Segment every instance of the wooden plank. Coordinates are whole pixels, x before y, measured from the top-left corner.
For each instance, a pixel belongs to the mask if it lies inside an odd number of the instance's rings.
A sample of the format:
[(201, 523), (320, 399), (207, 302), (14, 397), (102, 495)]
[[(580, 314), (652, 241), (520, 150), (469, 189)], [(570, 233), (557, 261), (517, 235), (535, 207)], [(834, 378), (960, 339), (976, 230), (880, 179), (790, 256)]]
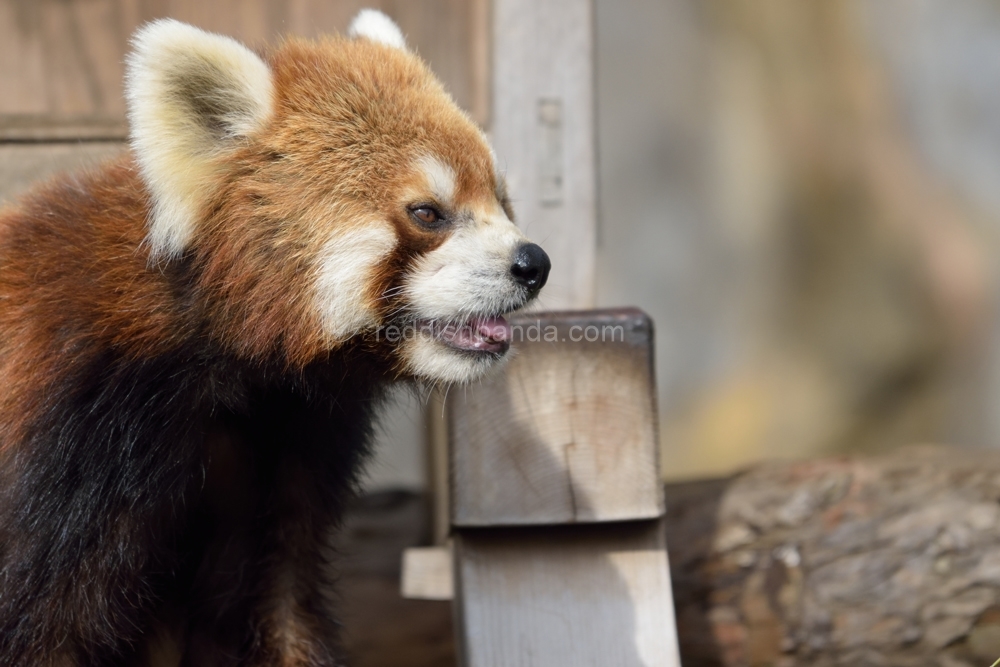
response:
[(452, 521), (455, 526), (550, 524), (628, 520), (658, 517), (664, 512), (659, 472), (651, 320), (638, 309), (613, 310), (523, 315), (511, 319), (514, 354), (504, 372), (465, 389), (452, 391), (449, 405), (452, 451)]
[(428, 485), (431, 507), (431, 527), (434, 544), (443, 546), (447, 541), (451, 530), (450, 499), (450, 454), (446, 413), (445, 392), (438, 387), (431, 391), (425, 412), (425, 418), (427, 438), (425, 445), (427, 459)]
[(460, 650), (464, 667), (679, 667), (679, 662), (670, 578), (661, 520), (611, 525), (505, 529), (463, 529), (456, 538), (457, 562), (457, 635), (462, 638)]
[(125, 36), (111, 14), (121, 0), (93, 0), (89, 2), (22, 2), (7, 0), (0, 3), (0, 61), (0, 88), (5, 92), (0, 101), (0, 115), (45, 114), (64, 117), (79, 116), (121, 115), (124, 109), (119, 95), (111, 95), (107, 85), (116, 86), (121, 77), (121, 54), (124, 48)]
[(122, 142), (96, 142), (74, 142), (41, 144), (0, 144), (0, 205), (7, 203), (26, 190), (33, 184), (56, 173), (96, 164), (121, 152), (125, 148)]
[(403, 555), (401, 578), (401, 593), (403, 597), (410, 599), (443, 600), (453, 600), (454, 586), (452, 552), (450, 546), (437, 546), (435, 547), (412, 547), (404, 550)]
[(491, 64), (492, 27), (491, 0), (468, 0), (469, 12), (469, 23), (468, 32), (470, 39), (469, 47), (470, 67), (469, 75), (471, 92), (467, 107), (474, 120), (484, 128), (489, 128), (492, 121), (491, 116), (492, 88)]
[(595, 299), (596, 205), (596, 161), (594, 107), (594, 49), (592, 1), (588, 0), (493, 0), (493, 88), (492, 135), (501, 166), (505, 170), (517, 215), (528, 235), (545, 248), (552, 261), (552, 273), (541, 299), (547, 309), (592, 308)]
[(94, 141), (103, 142), (124, 142), (127, 137), (127, 127), (124, 121), (111, 118), (90, 118), (59, 120), (44, 116), (8, 116), (0, 120), (0, 143), (21, 142), (29, 143), (52, 142)]
[(33, 138), (65, 139), (65, 131), (46, 136), (45, 131), (60, 125), (123, 124), (125, 109), (122, 93), (123, 62), (131, 33), (145, 21), (168, 16), (234, 37), (256, 47), (275, 42), (284, 34), (316, 35), (343, 31), (360, 7), (380, 7), (398, 21), (413, 48), (427, 59), (461, 106), (483, 121), (482, 69), (483, 0), (409, 0), (400, 3), (389, 0), (213, 0), (82, 0), (27, 2), (19, 0), (0, 0), (0, 103), (0, 139), (13, 138), (6, 127), (12, 122), (23, 124), (24, 116), (45, 120), (36, 126)]

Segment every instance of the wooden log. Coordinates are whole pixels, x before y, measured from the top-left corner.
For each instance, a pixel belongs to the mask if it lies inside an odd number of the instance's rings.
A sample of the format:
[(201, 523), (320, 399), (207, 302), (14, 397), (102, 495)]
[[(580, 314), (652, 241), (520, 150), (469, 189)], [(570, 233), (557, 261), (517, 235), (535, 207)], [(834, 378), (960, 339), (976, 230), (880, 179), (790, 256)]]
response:
[(511, 319), (513, 355), (504, 373), (452, 394), (449, 407), (451, 425), (453, 524), (460, 527), (479, 526), (580, 523), (655, 518), (663, 514), (662, 488), (659, 475), (652, 351), (652, 322), (638, 309), (527, 314)]
[(679, 667), (670, 586), (670, 578), (661, 520), (579, 526), (464, 529), (456, 537), (457, 610), (456, 627), (461, 664), (467, 667), (608, 667)]
[(807, 666), (986, 667), (1000, 656), (1000, 451), (924, 447), (904, 449), (879, 458), (766, 464), (728, 480), (667, 486), (667, 542), (670, 546), (681, 649), (684, 667)]
[(683, 667), (987, 667), (1000, 657), (1000, 451), (945, 447), (904, 448), (878, 458), (839, 459), (765, 464), (727, 479), (669, 484), (666, 488), (667, 510), (665, 523)]

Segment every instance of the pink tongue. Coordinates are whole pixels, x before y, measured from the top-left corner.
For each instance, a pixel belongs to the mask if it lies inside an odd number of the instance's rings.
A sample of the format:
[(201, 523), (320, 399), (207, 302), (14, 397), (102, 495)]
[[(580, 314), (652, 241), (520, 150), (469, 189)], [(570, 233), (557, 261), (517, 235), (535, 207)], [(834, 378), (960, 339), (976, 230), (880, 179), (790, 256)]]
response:
[(511, 327), (505, 318), (500, 316), (481, 320), (475, 323), (475, 328), (478, 336), (492, 342), (498, 342), (509, 341), (511, 337)]
[(511, 335), (511, 329), (509, 323), (501, 316), (468, 322), (456, 329), (450, 328), (444, 332), (444, 337), (454, 346), (463, 349), (502, 352), (508, 348)]

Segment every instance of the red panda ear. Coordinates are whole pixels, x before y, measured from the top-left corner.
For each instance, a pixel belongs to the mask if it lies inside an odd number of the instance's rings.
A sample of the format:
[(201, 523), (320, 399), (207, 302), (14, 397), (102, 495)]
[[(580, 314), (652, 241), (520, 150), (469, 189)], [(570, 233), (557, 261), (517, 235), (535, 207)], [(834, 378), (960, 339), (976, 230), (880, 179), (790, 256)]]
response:
[(363, 9), (356, 16), (349, 27), (348, 35), (353, 38), (361, 38), (365, 39), (403, 50), (407, 50), (405, 39), (399, 27), (386, 15), (378, 10), (368, 9)]
[(261, 58), (235, 40), (207, 32), (172, 19), (154, 21), (137, 32), (132, 41), (133, 51), (127, 58), (126, 89), (132, 146), (144, 181), (153, 197), (148, 239), (153, 257), (172, 257), (184, 252), (193, 236), (196, 218), (224, 166), (218, 158), (239, 144), (234, 140), (259, 130), (273, 113), (273, 87), (271, 71)]

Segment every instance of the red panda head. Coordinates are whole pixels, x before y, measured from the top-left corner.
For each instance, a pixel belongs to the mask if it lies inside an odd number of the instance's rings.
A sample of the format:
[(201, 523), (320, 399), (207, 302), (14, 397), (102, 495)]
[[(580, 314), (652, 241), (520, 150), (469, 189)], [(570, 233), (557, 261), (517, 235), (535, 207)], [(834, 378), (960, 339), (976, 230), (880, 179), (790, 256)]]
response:
[(356, 19), (348, 36), (313, 42), (291, 38), (263, 57), (230, 39), (171, 20), (156, 21), (138, 32), (128, 63), (127, 92), (134, 154), (150, 197), (147, 243), (151, 266), (185, 262), (197, 268), (197, 288), (213, 335), (244, 356), (280, 353), (292, 363), (303, 364), (346, 346), (359, 346), (386, 357), (399, 375), (446, 382), (471, 380), (505, 355), (510, 331), (502, 315), (528, 303), (545, 283), (550, 260), (514, 226), (502, 175), (485, 136), (456, 105), (421, 60), (407, 49), (399, 29), (384, 15), (366, 9)]

